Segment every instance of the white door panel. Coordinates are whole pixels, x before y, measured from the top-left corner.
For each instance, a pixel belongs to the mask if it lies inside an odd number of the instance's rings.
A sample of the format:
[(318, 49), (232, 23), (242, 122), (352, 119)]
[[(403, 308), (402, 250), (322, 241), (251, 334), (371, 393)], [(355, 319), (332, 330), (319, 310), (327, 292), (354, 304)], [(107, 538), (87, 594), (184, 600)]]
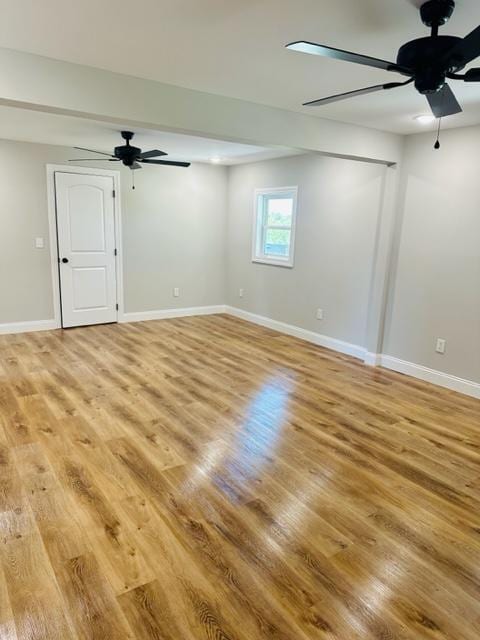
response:
[(70, 188), (69, 197), (70, 248), (74, 252), (94, 252), (98, 251), (102, 252), (106, 252), (105, 232), (106, 224), (103, 203), (104, 193), (102, 189), (92, 187), (84, 185), (78, 185)]
[(104, 309), (108, 308), (108, 279), (106, 267), (72, 267), (73, 307), (75, 311), (89, 310), (98, 309)]
[(62, 310), (62, 325), (66, 327), (113, 322), (117, 321), (116, 300), (115, 241), (114, 200), (113, 193), (113, 177), (103, 176), (55, 172), (60, 281)]

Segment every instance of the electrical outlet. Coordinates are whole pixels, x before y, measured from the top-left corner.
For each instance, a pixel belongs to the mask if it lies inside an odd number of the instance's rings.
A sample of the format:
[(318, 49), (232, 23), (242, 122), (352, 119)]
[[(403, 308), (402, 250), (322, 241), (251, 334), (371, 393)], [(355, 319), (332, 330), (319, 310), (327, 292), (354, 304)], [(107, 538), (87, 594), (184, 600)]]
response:
[(239, 296), (241, 299), (244, 295), (244, 290), (245, 289), (241, 288), (239, 290)]
[(446, 349), (446, 340), (444, 339), (438, 338), (436, 342), (436, 349), (435, 347), (436, 352), (440, 354), (444, 354)]
[(175, 297), (179, 297), (180, 295), (180, 291), (178, 287), (175, 287), (173, 290), (173, 296)]
[(318, 308), (316, 313), (316, 317), (318, 320), (322, 320), (324, 319), (324, 315), (323, 310), (324, 309)]
[(43, 249), (44, 247), (44, 238), (42, 237), (39, 237), (35, 238), (35, 247), (39, 249)]

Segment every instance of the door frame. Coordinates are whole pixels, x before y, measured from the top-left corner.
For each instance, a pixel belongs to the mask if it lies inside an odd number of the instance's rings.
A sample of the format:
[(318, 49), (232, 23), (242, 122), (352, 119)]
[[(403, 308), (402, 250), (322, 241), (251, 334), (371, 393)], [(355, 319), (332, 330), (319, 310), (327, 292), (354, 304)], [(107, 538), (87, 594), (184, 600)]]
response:
[(56, 328), (62, 328), (59, 267), (58, 269), (59, 252), (57, 232), (56, 194), (55, 185), (55, 172), (75, 174), (92, 175), (112, 177), (115, 191), (114, 206), (114, 218), (115, 240), (117, 254), (115, 258), (116, 278), (116, 289), (118, 309), (117, 314), (117, 322), (121, 322), (124, 315), (124, 299), (123, 278), (122, 259), (123, 253), (122, 238), (120, 171), (97, 169), (72, 165), (52, 164), (46, 164), (47, 178), (47, 198), (50, 254), (54, 318)]

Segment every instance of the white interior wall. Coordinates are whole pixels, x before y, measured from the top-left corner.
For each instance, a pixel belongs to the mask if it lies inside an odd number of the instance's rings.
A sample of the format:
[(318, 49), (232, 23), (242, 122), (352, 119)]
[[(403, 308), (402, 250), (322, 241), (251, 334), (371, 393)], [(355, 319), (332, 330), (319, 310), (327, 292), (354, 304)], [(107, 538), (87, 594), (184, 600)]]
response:
[[(362, 347), (365, 343), (368, 303), (377, 226), (381, 203), (383, 181), (387, 170), (385, 166), (316, 155), (305, 155), (231, 167), (229, 173), (229, 213), (227, 242), (228, 270), (228, 304), (241, 309)], [(298, 197), (294, 269), (251, 262), (252, 237), (255, 188), (298, 186)], [(316, 308), (323, 308), (324, 321), (316, 319)], [(244, 289), (244, 296), (239, 298), (239, 289)]]
[[(480, 126), (443, 131), (441, 151), (433, 150), (434, 137), (432, 133), (408, 136), (406, 141), (398, 203), (398, 227), (383, 350), (385, 354), (469, 380), (480, 382), (480, 189), (479, 170)], [(435, 353), (436, 338), (447, 339), (446, 353), (442, 355)]]
[[(1, 140), (0, 146), (0, 324), (22, 322), (49, 320), (53, 318), (51, 268), (48, 243), (49, 231), (47, 208), (46, 163), (55, 157), (55, 149), (33, 144), (23, 144)], [(44, 250), (35, 249), (35, 237), (44, 237), (46, 245)]]

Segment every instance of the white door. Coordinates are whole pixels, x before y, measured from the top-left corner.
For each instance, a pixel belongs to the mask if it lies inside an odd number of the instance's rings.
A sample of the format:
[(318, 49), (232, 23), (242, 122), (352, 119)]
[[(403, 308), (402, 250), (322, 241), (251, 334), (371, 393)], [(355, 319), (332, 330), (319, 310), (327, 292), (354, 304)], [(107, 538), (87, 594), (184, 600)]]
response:
[(114, 185), (113, 177), (83, 174), (55, 172), (58, 246), (62, 319), (62, 327), (70, 327), (115, 322), (117, 321), (117, 305), (115, 257)]

